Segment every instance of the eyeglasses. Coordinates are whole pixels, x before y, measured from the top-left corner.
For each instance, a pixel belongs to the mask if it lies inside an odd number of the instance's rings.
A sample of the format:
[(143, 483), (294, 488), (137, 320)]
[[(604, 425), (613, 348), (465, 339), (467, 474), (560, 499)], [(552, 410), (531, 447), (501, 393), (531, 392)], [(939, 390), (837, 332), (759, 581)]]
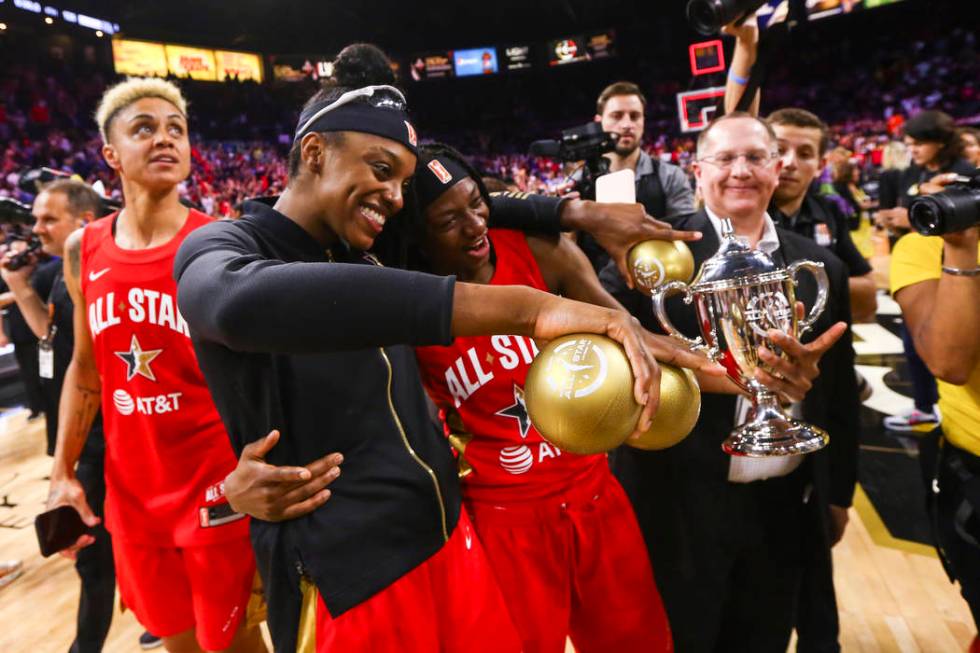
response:
[(698, 161), (711, 163), (721, 168), (727, 169), (733, 167), (740, 158), (744, 158), (747, 165), (752, 168), (762, 168), (779, 158), (778, 152), (754, 151), (740, 153), (728, 152), (721, 152), (714, 155), (699, 158)]
[(307, 130), (317, 120), (325, 114), (359, 99), (365, 99), (372, 107), (393, 109), (405, 111), (407, 103), (405, 97), (397, 88), (389, 85), (373, 85), (347, 91), (334, 101), (318, 110), (297, 130), (297, 139), (305, 134)]

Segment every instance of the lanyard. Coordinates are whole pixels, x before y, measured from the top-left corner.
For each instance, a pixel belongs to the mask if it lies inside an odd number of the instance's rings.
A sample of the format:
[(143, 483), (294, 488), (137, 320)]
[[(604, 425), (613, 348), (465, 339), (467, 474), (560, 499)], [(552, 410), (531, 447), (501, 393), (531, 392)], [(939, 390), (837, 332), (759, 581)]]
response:
[(54, 280), (48, 295), (47, 301), (48, 315), (48, 322), (45, 337), (41, 339), (39, 346), (42, 342), (45, 347), (50, 348), (53, 340), (57, 332), (57, 326), (55, 323), (55, 304), (53, 300), (53, 296), (59, 284), (63, 282), (63, 275), (60, 271)]

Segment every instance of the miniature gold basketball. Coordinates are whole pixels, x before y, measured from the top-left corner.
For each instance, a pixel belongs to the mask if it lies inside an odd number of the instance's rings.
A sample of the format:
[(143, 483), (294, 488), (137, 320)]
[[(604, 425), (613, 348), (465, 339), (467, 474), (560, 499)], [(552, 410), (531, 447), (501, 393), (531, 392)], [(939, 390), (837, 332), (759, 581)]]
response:
[(525, 402), (531, 421), (542, 436), (563, 451), (580, 454), (590, 454), (608, 451), (617, 447), (635, 430), (642, 409), (633, 396), (634, 377), (628, 360), (622, 347), (610, 338), (594, 334), (575, 334), (557, 338), (544, 347), (529, 369), (525, 384)]
[(628, 254), (628, 265), (636, 287), (649, 294), (665, 282), (677, 280), (688, 283), (694, 276), (694, 261), (692, 253), (685, 243), (678, 241), (649, 240), (635, 245)]
[(680, 442), (690, 434), (700, 415), (701, 401), (700, 389), (694, 374), (691, 370), (661, 363), (660, 403), (657, 411), (653, 418), (651, 427), (636, 440), (627, 440), (625, 444), (639, 449), (656, 450), (668, 448)]

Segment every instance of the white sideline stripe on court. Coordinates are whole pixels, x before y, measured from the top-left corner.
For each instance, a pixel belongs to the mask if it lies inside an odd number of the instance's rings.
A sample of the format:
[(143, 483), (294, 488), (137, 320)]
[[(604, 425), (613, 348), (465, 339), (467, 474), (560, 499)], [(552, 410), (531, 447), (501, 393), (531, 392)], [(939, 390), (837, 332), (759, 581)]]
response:
[(891, 371), (890, 367), (880, 366), (856, 365), (855, 369), (863, 375), (873, 390), (871, 397), (865, 401), (863, 405), (885, 415), (899, 415), (904, 414), (912, 410), (914, 403), (912, 399), (893, 390), (885, 384), (884, 376)]
[(883, 291), (880, 291), (877, 295), (877, 309), (876, 313), (880, 315), (901, 316), (901, 311), (900, 307), (897, 303), (890, 295)]
[(852, 325), (852, 332), (861, 339), (854, 341), (854, 350), (857, 355), (869, 355), (900, 354), (905, 353), (902, 340), (877, 323)]

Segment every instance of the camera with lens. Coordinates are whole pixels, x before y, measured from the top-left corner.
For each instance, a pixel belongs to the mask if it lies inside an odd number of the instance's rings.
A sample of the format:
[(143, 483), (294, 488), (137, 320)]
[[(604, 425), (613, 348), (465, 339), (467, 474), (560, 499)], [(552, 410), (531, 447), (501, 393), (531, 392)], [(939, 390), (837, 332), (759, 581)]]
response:
[(689, 24), (698, 32), (705, 35), (715, 34), (724, 26), (737, 20), (741, 21), (753, 14), (766, 4), (767, 0), (689, 0), (686, 10)]
[(0, 225), (21, 228), (32, 225), (34, 221), (34, 217), (30, 206), (9, 197), (2, 197), (0, 200)]
[(947, 186), (942, 192), (916, 197), (909, 205), (909, 220), (913, 228), (921, 234), (929, 236), (941, 235), (958, 232), (980, 224), (980, 173), (972, 177), (960, 176), (954, 184)]
[(565, 162), (593, 161), (601, 158), (603, 154), (614, 151), (618, 135), (610, 132), (603, 131), (599, 122), (591, 122), (582, 126), (568, 129), (563, 131), (560, 140), (544, 140), (534, 141), (529, 148), (529, 155), (534, 156), (542, 156), (559, 159)]
[(601, 155), (614, 151), (618, 138), (618, 134), (604, 131), (599, 122), (591, 122), (581, 126), (563, 130), (560, 140), (544, 140), (534, 141), (529, 147), (529, 156), (541, 156), (558, 159), (564, 162), (585, 162), (578, 188), (584, 198), (591, 198), (593, 194), (593, 183), (596, 178), (609, 172), (610, 161)]
[(15, 271), (21, 268), (35, 260), (41, 258), (42, 243), (38, 237), (32, 235), (27, 241), (28, 244), (26, 248), (9, 258), (5, 266), (9, 271)]
[(18, 181), (18, 186), (23, 192), (35, 194), (41, 191), (44, 186), (54, 181), (61, 179), (67, 179), (71, 178), (71, 174), (66, 172), (46, 167), (28, 170), (21, 175)]

